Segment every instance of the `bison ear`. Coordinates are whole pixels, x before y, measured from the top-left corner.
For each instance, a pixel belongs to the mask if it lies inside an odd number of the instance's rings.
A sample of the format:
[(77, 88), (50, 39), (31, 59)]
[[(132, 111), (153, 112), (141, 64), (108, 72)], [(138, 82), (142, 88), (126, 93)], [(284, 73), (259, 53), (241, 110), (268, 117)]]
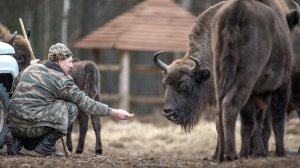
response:
[(295, 10), (293, 11), (288, 13), (286, 17), (288, 25), (290, 30), (292, 31), (295, 26), (299, 23), (299, 12)]
[(12, 36), (11, 34), (11, 36), (7, 43), (11, 45), (12, 45), (17, 35), (17, 31), (16, 30), (13, 34)]
[(200, 82), (204, 81), (210, 78), (211, 74), (210, 70), (208, 69), (201, 69), (200, 72), (197, 73), (196, 78), (197, 81)]
[(29, 38), (31, 34), (31, 33), (30, 29), (27, 29), (27, 38)]

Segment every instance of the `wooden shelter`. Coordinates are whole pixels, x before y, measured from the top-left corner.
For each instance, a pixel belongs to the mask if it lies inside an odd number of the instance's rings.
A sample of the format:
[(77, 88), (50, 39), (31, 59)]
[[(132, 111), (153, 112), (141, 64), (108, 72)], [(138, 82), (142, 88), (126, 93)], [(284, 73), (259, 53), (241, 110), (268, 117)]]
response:
[[(129, 102), (134, 100), (138, 101), (151, 102), (162, 101), (162, 99), (142, 97), (129, 96), (129, 89), (130, 71), (138, 70), (139, 71), (153, 71), (153, 68), (146, 68), (142, 66), (130, 67), (130, 51), (149, 51), (154, 52), (163, 50), (169, 52), (186, 52), (188, 45), (188, 36), (196, 19), (192, 14), (172, 0), (145, 0), (130, 9), (126, 12), (110, 21), (84, 37), (75, 43), (75, 48), (82, 49), (93, 49), (93, 59), (96, 63), (100, 71), (102, 70), (119, 71), (120, 73), (119, 95), (102, 95), (102, 99), (113, 99), (120, 100), (120, 107), (129, 110)], [(99, 49), (113, 49), (111, 48), (117, 49), (122, 51), (121, 60), (120, 65), (108, 65), (100, 64), (99, 59)]]

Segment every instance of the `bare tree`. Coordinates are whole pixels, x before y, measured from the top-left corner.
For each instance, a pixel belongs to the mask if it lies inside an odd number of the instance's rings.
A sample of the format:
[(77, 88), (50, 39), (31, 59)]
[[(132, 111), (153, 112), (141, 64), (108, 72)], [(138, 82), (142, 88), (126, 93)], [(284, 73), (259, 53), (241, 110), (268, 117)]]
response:
[(63, 43), (68, 46), (68, 26), (69, 16), (70, 4), (70, 0), (64, 0), (63, 5), (63, 13), (62, 26), (61, 35), (62, 39), (62, 43)]

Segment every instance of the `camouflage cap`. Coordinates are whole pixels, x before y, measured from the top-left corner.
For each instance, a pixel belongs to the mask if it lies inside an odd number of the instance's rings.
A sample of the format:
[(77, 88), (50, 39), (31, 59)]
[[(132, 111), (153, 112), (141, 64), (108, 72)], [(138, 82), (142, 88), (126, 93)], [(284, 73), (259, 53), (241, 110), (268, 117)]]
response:
[(66, 59), (74, 55), (72, 53), (64, 44), (60, 43), (56, 43), (56, 44), (51, 46), (49, 49), (48, 56), (48, 60), (55, 62)]

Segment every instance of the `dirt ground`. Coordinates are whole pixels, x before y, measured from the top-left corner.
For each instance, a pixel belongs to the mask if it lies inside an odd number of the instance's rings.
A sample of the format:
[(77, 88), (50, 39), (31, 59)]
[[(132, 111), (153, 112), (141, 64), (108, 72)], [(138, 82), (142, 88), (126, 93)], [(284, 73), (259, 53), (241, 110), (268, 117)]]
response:
[[(149, 118), (141, 118), (137, 117), (129, 122), (120, 122), (105, 118), (102, 119), (102, 133), (103, 155), (98, 155), (94, 154), (94, 147), (95, 143), (93, 129), (89, 129), (86, 140), (84, 153), (80, 155), (71, 153), (69, 157), (56, 158), (54, 157), (43, 157), (31, 151), (22, 150), (24, 156), (7, 156), (5, 146), (0, 152), (0, 167), (42, 168), (47, 167), (60, 168), (87, 167), (91, 168), (96, 167), (114, 168), (117, 167), (155, 168), (168, 167), (198, 167), (213, 168), (217, 167), (224, 168), (233, 168), (237, 167), (252, 168), (300, 168), (300, 156), (296, 155), (300, 142), (300, 119), (297, 118), (288, 120), (286, 124), (285, 144), (288, 154), (294, 156), (280, 158), (272, 156), (264, 158), (253, 159), (241, 159), (232, 162), (216, 163), (209, 160), (213, 153), (216, 143), (216, 136), (215, 123), (203, 120), (193, 129), (191, 133), (185, 133), (180, 127), (173, 124), (164, 119), (159, 113)], [(236, 140), (237, 138), (237, 150), (240, 146), (239, 123), (237, 123)], [(270, 142), (270, 154), (274, 153), (274, 139), (272, 135)], [(78, 133), (75, 129), (73, 136), (74, 145), (77, 145)], [(62, 146), (59, 140), (58, 147)], [(61, 147), (60, 151), (63, 151)]]

